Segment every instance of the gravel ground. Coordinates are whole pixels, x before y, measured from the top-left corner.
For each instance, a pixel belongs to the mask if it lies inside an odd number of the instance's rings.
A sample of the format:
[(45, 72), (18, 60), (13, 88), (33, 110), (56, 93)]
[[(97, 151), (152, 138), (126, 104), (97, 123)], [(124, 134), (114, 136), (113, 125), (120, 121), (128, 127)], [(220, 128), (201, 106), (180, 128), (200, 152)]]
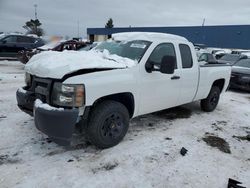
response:
[[(0, 166), (0, 188), (11, 187), (77, 187), (144, 187), (204, 187), (227, 187), (228, 178), (232, 178), (244, 183), (244, 186), (250, 187), (250, 145), (249, 141), (250, 129), (250, 93), (234, 92), (230, 91), (223, 95), (217, 109), (211, 113), (205, 113), (201, 111), (197, 102), (176, 108), (139, 117), (131, 121), (130, 129), (124, 140), (118, 146), (104, 150), (100, 150), (89, 144), (80, 133), (75, 133), (72, 146), (67, 148), (58, 146), (52, 142), (35, 128), (33, 118), (20, 111), (16, 105), (15, 94), (16, 89), (24, 85), (23, 66), (20, 62), (0, 61)], [(188, 150), (186, 155), (182, 156), (179, 152), (183, 146)]]

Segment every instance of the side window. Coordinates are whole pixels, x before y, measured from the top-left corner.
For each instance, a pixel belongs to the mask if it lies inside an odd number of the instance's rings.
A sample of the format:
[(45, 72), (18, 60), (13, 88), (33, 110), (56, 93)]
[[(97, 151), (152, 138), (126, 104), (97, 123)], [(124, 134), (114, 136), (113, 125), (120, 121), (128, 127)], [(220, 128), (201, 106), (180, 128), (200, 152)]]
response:
[(22, 36), (18, 36), (17, 41), (19, 43), (32, 43), (31, 39), (28, 37)]
[(28, 44), (29, 43), (35, 43), (35, 38), (29, 37), (27, 37)]
[(181, 55), (182, 63), (182, 67), (185, 68), (192, 68), (193, 64), (192, 54), (189, 46), (185, 44), (180, 44), (179, 46)]
[[(164, 56), (172, 56), (176, 58), (176, 54), (175, 52), (174, 45), (170, 43), (163, 43), (159, 45), (158, 45), (153, 51), (150, 56), (148, 61), (152, 62), (155, 65), (159, 65), (159, 67)], [(177, 70), (177, 63), (175, 66)]]
[(6, 41), (6, 43), (15, 43), (16, 41), (16, 36), (9, 36), (5, 38), (4, 41)]

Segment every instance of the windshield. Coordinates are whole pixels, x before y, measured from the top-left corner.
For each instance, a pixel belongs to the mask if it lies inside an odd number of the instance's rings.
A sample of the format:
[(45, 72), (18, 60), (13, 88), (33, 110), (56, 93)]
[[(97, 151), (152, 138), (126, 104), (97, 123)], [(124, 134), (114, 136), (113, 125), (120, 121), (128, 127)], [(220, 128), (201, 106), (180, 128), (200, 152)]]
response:
[(106, 50), (109, 51), (110, 54), (114, 54), (123, 57), (138, 61), (138, 63), (152, 42), (140, 40), (135, 40), (133, 41), (126, 42), (116, 41), (106, 41), (101, 43), (95, 48), (94, 49), (98, 51), (102, 51)]
[(229, 54), (227, 54), (223, 56), (220, 60), (229, 61), (235, 61), (239, 60), (240, 57), (237, 55)]
[(242, 60), (241, 60), (234, 65), (235, 66), (243, 67), (250, 68), (250, 59), (244, 59)]

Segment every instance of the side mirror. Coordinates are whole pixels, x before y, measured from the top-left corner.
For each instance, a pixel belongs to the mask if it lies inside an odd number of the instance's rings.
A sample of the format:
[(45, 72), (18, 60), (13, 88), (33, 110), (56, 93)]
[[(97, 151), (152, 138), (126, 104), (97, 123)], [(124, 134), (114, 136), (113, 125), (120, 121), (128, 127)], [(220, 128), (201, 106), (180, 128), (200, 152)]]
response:
[(8, 41), (4, 40), (3, 39), (2, 44), (6, 44), (7, 42)]
[(160, 68), (160, 72), (166, 74), (173, 74), (175, 70), (176, 62), (176, 58), (173, 56), (164, 56), (162, 59)]
[(173, 74), (175, 69), (176, 63), (176, 58), (173, 56), (164, 56), (162, 59), (160, 65), (158, 62), (157, 64), (149, 60), (146, 62), (145, 67), (146, 71), (149, 73), (151, 73), (153, 71), (158, 71), (164, 74)]

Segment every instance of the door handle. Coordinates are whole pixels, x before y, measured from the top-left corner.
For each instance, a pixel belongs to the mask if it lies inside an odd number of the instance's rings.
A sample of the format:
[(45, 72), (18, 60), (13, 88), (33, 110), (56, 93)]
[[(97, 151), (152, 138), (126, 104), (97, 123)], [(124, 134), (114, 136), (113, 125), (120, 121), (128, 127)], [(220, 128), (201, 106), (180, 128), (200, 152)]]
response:
[(171, 80), (176, 80), (180, 79), (180, 76), (175, 76), (171, 77)]

